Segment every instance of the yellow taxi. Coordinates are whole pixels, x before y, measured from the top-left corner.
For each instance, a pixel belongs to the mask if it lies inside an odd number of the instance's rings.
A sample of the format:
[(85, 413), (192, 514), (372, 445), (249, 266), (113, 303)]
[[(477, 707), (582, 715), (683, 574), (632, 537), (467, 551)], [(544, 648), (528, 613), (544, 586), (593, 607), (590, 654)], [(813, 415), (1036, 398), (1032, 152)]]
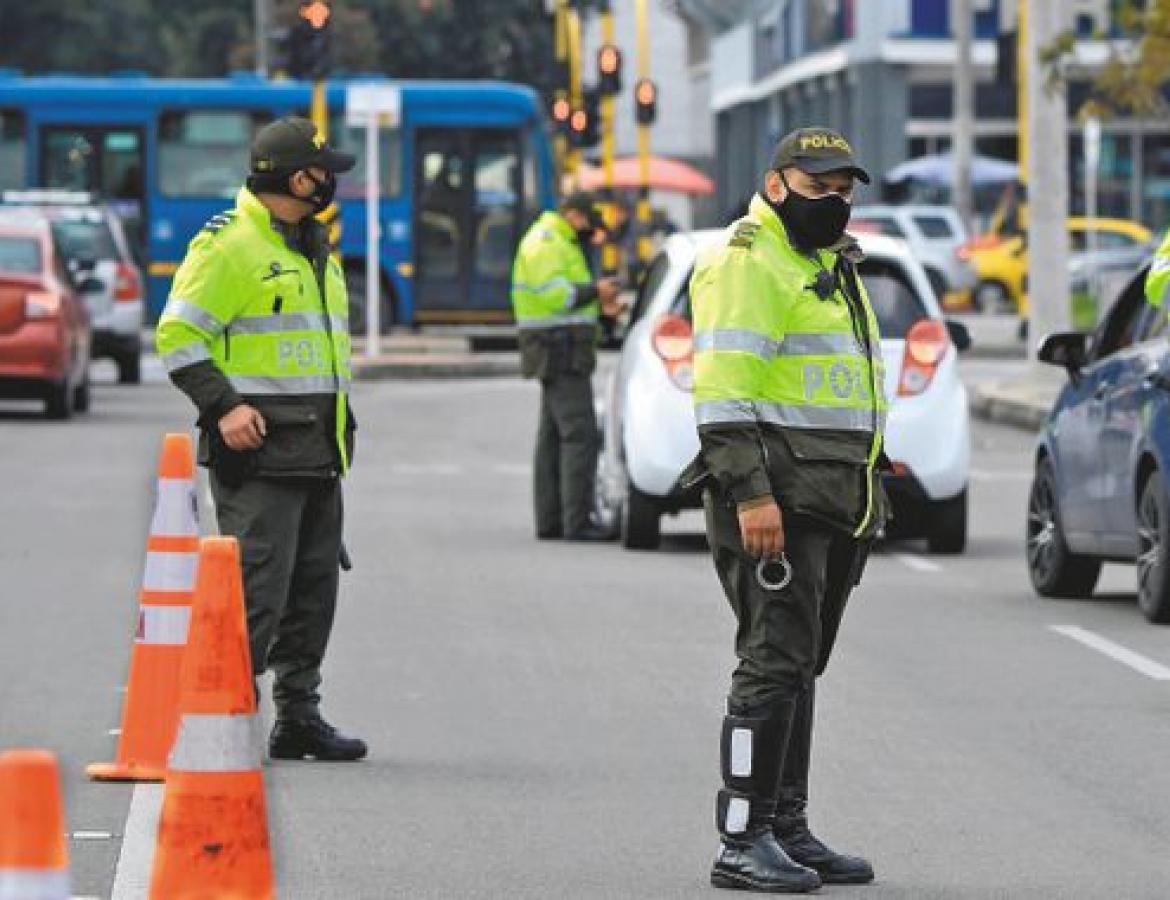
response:
[[(1025, 286), (1027, 270), (1026, 242), (1023, 234), (995, 240), (977, 239), (957, 251), (975, 270), (978, 280), (973, 297), (974, 308), (986, 312), (1015, 311), (1026, 317), (1029, 310)], [(1095, 231), (1097, 250), (1102, 251), (1137, 249), (1151, 241), (1152, 233), (1139, 223), (1124, 219), (1072, 217), (1067, 220), (1071, 251), (1087, 250), (1089, 230)]]

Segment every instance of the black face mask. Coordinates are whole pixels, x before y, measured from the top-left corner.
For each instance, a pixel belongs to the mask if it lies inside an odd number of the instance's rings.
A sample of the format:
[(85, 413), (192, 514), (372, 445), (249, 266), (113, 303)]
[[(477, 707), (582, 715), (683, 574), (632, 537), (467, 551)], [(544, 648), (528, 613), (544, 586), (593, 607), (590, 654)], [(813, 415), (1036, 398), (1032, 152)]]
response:
[(325, 179), (319, 180), (306, 170), (306, 174), (315, 186), (314, 192), (307, 197), (296, 195), (292, 190), (290, 184), (293, 173), (257, 173), (250, 176), (247, 183), (250, 190), (254, 193), (271, 193), (285, 195), (311, 204), (315, 213), (320, 212), (329, 207), (335, 197), (337, 186), (336, 175), (328, 172)]
[(576, 230), (576, 236), (579, 244), (583, 247), (587, 247), (591, 244), (594, 233), (593, 228), (588, 228), (581, 230)]
[(315, 184), (315, 191), (307, 197), (298, 197), (313, 204), (314, 212), (319, 213), (328, 208), (333, 201), (337, 190), (337, 176), (331, 172), (327, 172), (326, 177), (319, 181), (312, 173), (306, 170), (305, 175)]
[(838, 194), (831, 194), (821, 198), (809, 198), (793, 190), (781, 172), (780, 177), (787, 191), (785, 199), (778, 204), (765, 195), (765, 199), (777, 214), (785, 226), (794, 244), (805, 249), (818, 249), (830, 247), (841, 239), (851, 214), (851, 204)]

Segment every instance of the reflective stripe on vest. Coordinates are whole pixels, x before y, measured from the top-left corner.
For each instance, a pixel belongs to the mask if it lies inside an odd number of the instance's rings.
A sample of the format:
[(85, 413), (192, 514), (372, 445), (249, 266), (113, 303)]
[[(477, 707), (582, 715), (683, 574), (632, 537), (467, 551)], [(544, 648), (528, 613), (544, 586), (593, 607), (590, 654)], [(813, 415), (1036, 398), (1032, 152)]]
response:
[(697, 332), (694, 337), (694, 352), (746, 352), (768, 361), (778, 356), (849, 355), (859, 353), (859, 344), (851, 334), (839, 333), (790, 333), (778, 342), (764, 335), (745, 329), (721, 329), (713, 331)]
[(229, 379), (233, 387), (241, 394), (263, 395), (302, 394), (334, 394), (340, 392), (349, 392), (350, 378), (328, 375), (251, 376), (229, 375)]
[(580, 325), (591, 326), (597, 324), (597, 318), (587, 315), (570, 315), (520, 320), (517, 326), (522, 330), (532, 330), (547, 329)]
[(785, 404), (757, 401), (735, 400), (699, 402), (694, 409), (698, 425), (764, 423), (793, 428), (838, 430), (871, 433), (874, 428), (874, 414), (871, 408), (856, 408)]
[(335, 332), (344, 333), (348, 330), (348, 323), (344, 318), (334, 315), (326, 317), (319, 313), (294, 312), (260, 316), (235, 318), (231, 323), (232, 336), (247, 335), (276, 334), (290, 332), (325, 332), (327, 327)]
[(162, 315), (172, 317), (187, 323), (213, 337), (217, 337), (225, 330), (226, 324), (204, 309), (180, 298), (170, 297), (165, 305)]
[(169, 353), (162, 355), (161, 360), (167, 372), (171, 373), (181, 368), (211, 359), (211, 354), (203, 343), (194, 343)]

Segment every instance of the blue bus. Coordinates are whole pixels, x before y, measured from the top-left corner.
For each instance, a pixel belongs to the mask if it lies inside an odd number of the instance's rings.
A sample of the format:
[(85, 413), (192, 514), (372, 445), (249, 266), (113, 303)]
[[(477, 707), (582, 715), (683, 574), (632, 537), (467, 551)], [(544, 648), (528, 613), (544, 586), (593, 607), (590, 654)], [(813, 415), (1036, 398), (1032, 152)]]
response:
[[(0, 70), (0, 188), (49, 188), (92, 191), (120, 208), (138, 242), (149, 277), (150, 318), (157, 317), (189, 240), (211, 216), (229, 206), (248, 171), (250, 142), (257, 128), (283, 114), (307, 115), (311, 90), (307, 82), (267, 80), (242, 72), (225, 79), (162, 80), (135, 73), (108, 77), (26, 76)], [(497, 82), (385, 81), (401, 92), (400, 123), (380, 133), (382, 321), (405, 324), (510, 322), (508, 291), (512, 256), (522, 231), (541, 211), (555, 205), (555, 175), (550, 143), (537, 94), (527, 87)], [(364, 329), (365, 230), (365, 132), (345, 126), (345, 81), (327, 85), (331, 142), (358, 155), (358, 165), (339, 185), (342, 220), (341, 252), (352, 289), (351, 318), (356, 331)]]

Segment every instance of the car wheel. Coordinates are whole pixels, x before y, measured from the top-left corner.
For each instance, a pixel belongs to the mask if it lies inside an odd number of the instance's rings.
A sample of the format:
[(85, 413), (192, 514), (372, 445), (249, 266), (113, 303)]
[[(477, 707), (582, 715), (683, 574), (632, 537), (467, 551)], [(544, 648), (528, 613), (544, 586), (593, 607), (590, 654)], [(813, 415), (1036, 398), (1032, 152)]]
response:
[(83, 413), (89, 411), (91, 400), (91, 386), (88, 374), (81, 384), (77, 385), (73, 390), (72, 397), (72, 402), (74, 411)]
[(991, 315), (1010, 312), (1011, 303), (1007, 290), (1002, 283), (995, 281), (981, 281), (976, 287), (973, 297), (973, 304), (976, 310), (985, 314)]
[(661, 541), (660, 520), (661, 514), (655, 501), (631, 485), (622, 508), (621, 527), (621, 536), (622, 544), (626, 549), (657, 550)]
[(1036, 592), (1043, 596), (1058, 598), (1087, 598), (1091, 595), (1099, 577), (1102, 564), (1101, 560), (1072, 553), (1066, 544), (1059, 522), (1055, 476), (1051, 462), (1046, 457), (1038, 462), (1029, 498), (1026, 533), (1026, 554), (1030, 577)]
[(66, 380), (59, 384), (54, 384), (50, 386), (45, 397), (45, 413), (47, 418), (57, 420), (64, 420), (69, 418), (73, 411), (73, 391)]
[(122, 384), (137, 384), (141, 382), (141, 362), (139, 354), (137, 352), (118, 357), (116, 361), (118, 369), (118, 381)]
[(928, 513), (928, 528), (927, 541), (929, 552), (939, 554), (958, 554), (964, 552), (967, 536), (967, 491), (965, 490), (957, 496), (946, 500), (931, 503)]
[(1137, 506), (1138, 553), (1137, 562), (1138, 603), (1147, 620), (1157, 623), (1170, 623), (1170, 568), (1166, 555), (1170, 548), (1170, 504), (1167, 500), (1165, 486), (1159, 472), (1154, 469), (1146, 479)]

